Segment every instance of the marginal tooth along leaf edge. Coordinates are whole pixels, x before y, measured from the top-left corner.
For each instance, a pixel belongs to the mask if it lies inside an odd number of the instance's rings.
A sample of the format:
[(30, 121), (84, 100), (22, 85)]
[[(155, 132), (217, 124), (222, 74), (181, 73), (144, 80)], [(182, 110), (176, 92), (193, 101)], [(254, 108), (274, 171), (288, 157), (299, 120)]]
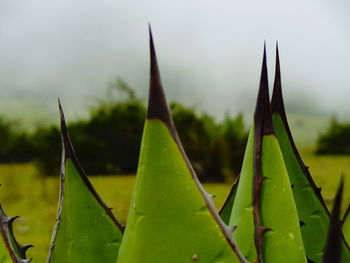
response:
[[(13, 232), (13, 224), (16, 219), (20, 217), (19, 216), (9, 217), (6, 215), (0, 203), (0, 236), (2, 236), (2, 240), (4, 241), (10, 255), (10, 256), (14, 262), (22, 263), (29, 262), (32, 260), (30, 259), (26, 259), (26, 251), (31, 247), (33, 247), (33, 245), (25, 245), (23, 246), (19, 244)], [(18, 255), (14, 250), (16, 249), (19, 251), (20, 255)], [(13, 248), (13, 244), (11, 243), (11, 239), (16, 247), (17, 248)]]

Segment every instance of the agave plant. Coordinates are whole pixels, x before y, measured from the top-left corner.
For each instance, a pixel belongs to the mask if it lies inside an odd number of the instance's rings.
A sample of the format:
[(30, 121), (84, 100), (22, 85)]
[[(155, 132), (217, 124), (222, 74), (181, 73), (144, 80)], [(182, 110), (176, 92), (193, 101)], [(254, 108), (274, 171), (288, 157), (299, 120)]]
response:
[[(59, 101), (62, 141), (61, 186), (59, 206), (47, 263), (72, 262), (76, 263), (101, 262), (121, 263), (196, 262), (221, 263), (240, 262), (350, 262), (350, 251), (349, 247), (350, 231), (349, 207), (342, 221), (339, 220), (343, 181), (339, 188), (331, 215), (307, 168), (304, 164), (293, 141), (283, 103), (279, 58), (277, 49), (274, 89), (271, 104), (269, 97), (266, 58), (266, 52), (264, 48), (261, 77), (253, 124), (250, 132), (240, 176), (236, 180), (222, 208), (217, 212), (212, 201), (213, 195), (206, 192), (199, 181), (183, 148), (169, 112), (161, 81), (152, 35), (150, 30), (150, 86), (147, 118), (144, 127), (138, 170), (126, 227), (120, 224), (108, 206), (104, 203), (92, 186), (78, 160), (69, 137), (62, 108)], [(29, 246), (21, 247), (13, 236), (12, 225), (15, 218), (7, 217), (0, 205), (0, 263), (27, 263), (25, 252)]]

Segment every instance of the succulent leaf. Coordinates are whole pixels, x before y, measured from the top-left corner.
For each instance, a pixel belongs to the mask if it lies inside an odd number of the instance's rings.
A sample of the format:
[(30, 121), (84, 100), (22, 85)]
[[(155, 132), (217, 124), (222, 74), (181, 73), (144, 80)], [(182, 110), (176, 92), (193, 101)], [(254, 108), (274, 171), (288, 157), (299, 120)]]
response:
[(222, 221), (217, 213), (209, 195), (205, 191), (199, 182), (185, 154), (170, 116), (161, 82), (154, 49), (152, 37), (150, 31), (151, 69), (150, 92), (147, 118), (144, 129), (138, 171), (126, 228), (117, 263), (127, 263), (140, 262), (145, 263), (152, 262), (245, 262), (232, 239), (230, 230)]
[(233, 235), (243, 254), (250, 262), (305, 262), (307, 261), (301, 236), (297, 212), (292, 193), (288, 176), (278, 142), (274, 132), (269, 101), (266, 59), (266, 53), (264, 49), (264, 54), (260, 85), (253, 125), (250, 132), (237, 191), (230, 221), (230, 225), (238, 226)]
[(276, 135), (278, 139), (288, 173), (290, 182), (292, 186), (292, 190), (297, 209), (301, 227), (301, 231), (306, 252), (307, 258), (314, 262), (320, 262), (322, 258), (324, 248), (327, 237), (327, 231), (330, 221), (330, 213), (326, 206), (319, 189), (314, 182), (297, 149), (292, 136), (288, 123), (283, 100), (279, 57), (278, 46), (276, 46), (276, 64), (274, 88), (271, 102), (273, 123)]
[(116, 220), (111, 211), (102, 200), (94, 189), (80, 165), (78, 161), (68, 135), (62, 108), (59, 102), (61, 121), (62, 146), (61, 185), (60, 200), (56, 225), (53, 234), (52, 241), (48, 257), (47, 262), (73, 262), (77, 263), (82, 262), (86, 263), (91, 262), (115, 262), (117, 258), (118, 253), (123, 234), (123, 226)]
[(232, 209), (235, 200), (237, 189), (237, 187), (239, 180), (240, 175), (238, 175), (234, 182), (234, 183), (224, 203), (218, 212), (221, 218), (224, 222), (225, 224), (229, 225), (230, 217), (231, 217)]
[(7, 217), (1, 205), (0, 206), (0, 245), (0, 263), (27, 263), (31, 261), (31, 259), (26, 259), (26, 250), (31, 247), (31, 245), (21, 246), (17, 241), (13, 233), (13, 229), (12, 225), (17, 217)]

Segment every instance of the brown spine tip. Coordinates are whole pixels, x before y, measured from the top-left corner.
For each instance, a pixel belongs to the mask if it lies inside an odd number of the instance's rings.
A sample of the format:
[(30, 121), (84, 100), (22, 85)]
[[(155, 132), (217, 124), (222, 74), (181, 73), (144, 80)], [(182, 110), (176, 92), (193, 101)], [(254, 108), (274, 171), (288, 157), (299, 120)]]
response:
[(283, 100), (282, 91), (281, 79), (280, 66), (279, 52), (278, 47), (278, 43), (276, 43), (276, 57), (275, 72), (275, 76), (273, 92), (271, 103), (272, 112), (275, 113), (285, 114), (284, 104)]
[(200, 183), (186, 154), (184, 150), (172, 120), (167, 104), (164, 92), (161, 81), (154, 45), (152, 34), (150, 26), (149, 25), (150, 47), (150, 86), (148, 106), (147, 119), (157, 119), (165, 123), (179, 148), (195, 183), (202, 195), (210, 212), (217, 223), (221, 229), (226, 239), (241, 262), (246, 262), (246, 261), (232, 238), (232, 233), (226, 229), (227, 227), (220, 218), (212, 202), (212, 195), (207, 194), (204, 188)]
[(148, 107), (147, 118), (150, 119), (158, 119), (164, 122), (169, 128), (173, 126), (163, 88), (162, 84), (155, 50), (154, 45), (151, 28), (149, 25), (150, 49), (150, 86)]
[[(74, 162), (76, 162), (77, 161), (75, 153), (70, 140), (66, 125), (64, 113), (59, 97), (58, 99), (58, 103), (60, 115), (60, 119), (61, 135), (62, 139), (63, 155), (65, 160), (69, 158), (70, 159)], [(81, 169), (80, 165), (79, 166)]]
[(340, 214), (342, 197), (343, 191), (344, 181), (342, 177), (335, 199), (332, 212), (331, 218), (326, 245), (324, 249), (324, 252), (322, 260), (323, 263), (342, 263), (342, 240), (343, 238), (341, 229), (342, 225), (340, 218)]
[(264, 45), (264, 49), (262, 67), (260, 82), (258, 95), (256, 107), (254, 117), (255, 125), (262, 128), (263, 135), (273, 134), (274, 133), (270, 103), (269, 94), (268, 81), (268, 77), (266, 57), (266, 45)]

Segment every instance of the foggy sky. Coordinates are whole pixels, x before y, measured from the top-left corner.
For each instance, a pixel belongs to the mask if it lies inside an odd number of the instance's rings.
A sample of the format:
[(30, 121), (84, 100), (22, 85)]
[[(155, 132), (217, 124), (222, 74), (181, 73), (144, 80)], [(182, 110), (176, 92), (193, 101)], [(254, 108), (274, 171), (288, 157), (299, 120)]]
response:
[(350, 111), (350, 34), (349, 4), (345, 1), (304, 1), (300, 0), (286, 1), (232, 1), (179, 0), (175, 1), (107, 1), (67, 0), (61, 1), (1, 0), (0, 5), (0, 114), (15, 109), (20, 113), (30, 111), (13, 102), (29, 101), (36, 107), (43, 105), (50, 113), (56, 114), (57, 97), (60, 97), (69, 119), (81, 116), (96, 98), (105, 96), (107, 85), (117, 76), (121, 77), (142, 96), (147, 96), (149, 77), (148, 30), (147, 25), (151, 22), (162, 79), (168, 100), (179, 100), (198, 109), (208, 111), (217, 116), (221, 116), (226, 112), (253, 111), (257, 93), (264, 41), (266, 39), (270, 88), (273, 83), (275, 52), (275, 40), (279, 42), (283, 88), (286, 102), (290, 110), (305, 110), (347, 116)]

